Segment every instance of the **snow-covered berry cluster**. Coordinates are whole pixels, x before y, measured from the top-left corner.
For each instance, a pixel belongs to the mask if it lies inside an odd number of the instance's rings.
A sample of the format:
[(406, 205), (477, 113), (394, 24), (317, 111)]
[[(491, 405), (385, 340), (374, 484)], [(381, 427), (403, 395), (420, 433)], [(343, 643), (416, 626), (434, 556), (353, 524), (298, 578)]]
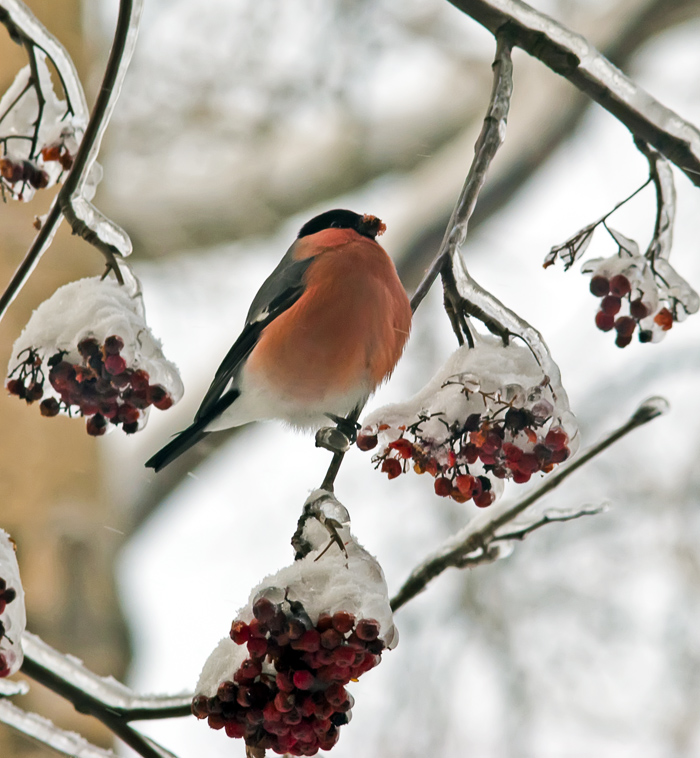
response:
[(233, 623), (230, 635), (235, 644), (247, 647), (247, 654), (233, 674), (232, 680), (223, 681), (213, 697), (199, 695), (193, 700), (192, 709), (194, 714), (215, 729), (224, 728), (228, 736), (243, 738), (251, 746), (294, 755), (314, 755), (318, 749), (329, 750), (337, 740), (339, 727), (349, 722), (353, 699), (344, 686), (378, 664), (385, 645), (379, 637), (379, 623), (374, 619), (356, 619), (353, 613), (341, 610), (332, 614), (322, 613), (314, 623), (301, 602), (284, 599), (278, 603), (264, 595), (253, 603), (253, 619), (248, 623), (238, 620)]
[(357, 446), (363, 450), (378, 449), (371, 460), (391, 479), (412, 469), (419, 474), (428, 473), (433, 476), (435, 494), (462, 502), (473, 501), (479, 508), (491, 505), (501, 493), (505, 478), (524, 484), (537, 472), (547, 473), (573, 453), (578, 445), (577, 427), (562, 387), (550, 377), (545, 377), (528, 349), (515, 343), (505, 347), (496, 339), (480, 338), (472, 349), (465, 345), (455, 353), (421, 392), (406, 403), (387, 406), (372, 413), (365, 421), (357, 439)]
[(590, 292), (602, 300), (594, 321), (599, 330), (606, 332), (616, 330), (615, 344), (622, 349), (630, 344), (636, 331), (640, 343), (658, 342), (672, 326), (698, 310), (700, 302), (696, 293), (675, 271), (665, 258), (649, 259), (639, 253), (636, 243), (615, 231), (615, 238), (620, 246), (619, 252), (611, 257), (589, 260), (582, 266), (582, 272), (591, 275)]
[(0, 158), (0, 189), (3, 195), (22, 201), (30, 201), (35, 191), (49, 187), (61, 181), (65, 172), (72, 167), (86, 124), (86, 113), (77, 114), (73, 108), (82, 109), (83, 103), (70, 103), (58, 97), (54, 89), (45, 53), (35, 47), (35, 62), (38, 81), (34, 76), (29, 65), (22, 69), (0, 101), (0, 144), (2, 151)]
[[(344, 549), (335, 544), (328, 545), (329, 533), (315, 517), (304, 525), (304, 537), (312, 552), (260, 583), (252, 592), (249, 604), (238, 613), (228, 636), (222, 640), (204, 665), (192, 704), (193, 714), (233, 738), (243, 738), (248, 746), (294, 755), (312, 755), (332, 748), (339, 736), (339, 727), (349, 722), (354, 700), (345, 686), (379, 664), (383, 652), (397, 644), (384, 576), (377, 562), (352, 538), (347, 523), (334, 522)], [(335, 513), (346, 510), (325, 491), (317, 491), (308, 499), (325, 500)]]
[[(77, 364), (65, 359), (66, 352), (61, 349), (47, 359), (48, 382), (58, 397), (51, 395), (39, 403), (42, 416), (53, 417), (62, 412), (70, 416), (79, 415), (87, 418), (86, 428), (89, 435), (100, 436), (106, 432), (109, 425), (120, 426), (125, 433), (132, 434), (139, 430), (143, 421), (145, 410), (152, 405), (161, 410), (167, 410), (173, 403), (172, 397), (160, 384), (149, 384), (149, 375), (145, 370), (129, 368), (125, 359), (120, 355), (125, 342), (117, 335), (110, 335), (101, 346), (95, 338), (86, 337), (76, 346), (82, 360)], [(36, 351), (28, 347), (24, 358), (9, 375), (6, 385), (9, 392), (30, 404), (43, 398), (45, 378), (43, 364)]]
[(144, 320), (139, 296), (129, 295), (128, 287), (95, 278), (72, 283), (61, 288), (37, 309), (15, 345), (6, 383), (9, 392), (30, 404), (41, 399), (40, 411), (43, 416), (52, 417), (61, 413), (86, 417), (88, 435), (99, 436), (115, 426), (130, 434), (144, 426), (150, 405), (164, 411), (180, 399), (183, 391), (177, 369), (163, 357), (159, 344), (153, 337)]
[(14, 544), (8, 535), (0, 528), (0, 678), (9, 676), (17, 671), (21, 666), (23, 659), (21, 644), (21, 638), (26, 626), (26, 615), (24, 601), (24, 593), (20, 580), (18, 564), (15, 555)]

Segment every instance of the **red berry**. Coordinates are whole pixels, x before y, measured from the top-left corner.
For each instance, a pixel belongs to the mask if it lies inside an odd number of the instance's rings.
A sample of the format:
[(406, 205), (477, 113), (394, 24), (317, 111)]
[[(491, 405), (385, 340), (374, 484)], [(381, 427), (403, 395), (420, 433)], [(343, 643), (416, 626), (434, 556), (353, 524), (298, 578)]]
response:
[(343, 640), (343, 636), (338, 631), (333, 628), (330, 628), (321, 633), (321, 646), (328, 650), (332, 650), (342, 644)]
[(359, 434), (356, 440), (356, 444), (359, 449), (363, 451), (368, 451), (376, 447), (378, 440), (376, 435), (369, 435)]
[(479, 495), (474, 498), (474, 504), (481, 508), (491, 505), (495, 498), (492, 492), (483, 492)]
[(475, 478), (469, 475), (460, 475), (455, 478), (454, 483), (461, 494), (470, 498), (475, 490), (476, 481)]
[(131, 376), (131, 385), (134, 390), (146, 390), (149, 386), (149, 382), (150, 378), (148, 373), (141, 369), (137, 369)]
[(545, 439), (545, 443), (551, 450), (558, 450), (564, 448), (568, 442), (569, 439), (567, 433), (560, 427), (552, 427), (547, 433)]
[(615, 341), (616, 346), (623, 348), (630, 344), (632, 340), (632, 335), (625, 335), (619, 332)]
[(116, 354), (108, 354), (105, 359), (104, 364), (107, 372), (112, 375), (117, 375), (121, 374), (126, 370), (127, 366), (125, 359)]
[(602, 331), (607, 332), (613, 329), (615, 321), (614, 316), (607, 314), (602, 311), (598, 311), (595, 318), (596, 327)]
[(310, 671), (304, 670), (294, 671), (293, 678), (293, 682), (296, 688), (303, 690), (308, 690), (312, 688), (316, 682), (316, 678)]
[(231, 639), (238, 645), (245, 644), (250, 638), (250, 631), (248, 626), (244, 621), (237, 620), (232, 623), (230, 634)]
[(319, 650), (321, 643), (321, 636), (318, 631), (314, 629), (310, 629), (303, 634), (301, 638), (290, 643), (292, 648), (294, 649), (312, 653)]
[(346, 611), (338, 611), (332, 615), (332, 627), (342, 634), (345, 634), (353, 629), (355, 623), (355, 619), (354, 615)]
[(610, 290), (611, 294), (620, 297), (627, 295), (631, 292), (631, 285), (627, 277), (621, 274), (614, 276), (610, 279)]
[(641, 298), (631, 301), (630, 306), (630, 313), (632, 317), (638, 320), (646, 318), (649, 314), (649, 310), (643, 302)]
[(122, 338), (116, 335), (112, 335), (105, 339), (104, 348), (105, 355), (118, 355), (124, 346), (124, 342)]
[(413, 444), (409, 441), (403, 438), (400, 438), (388, 444), (388, 449), (396, 450), (400, 458), (404, 459), (408, 459), (413, 456), (414, 448)]
[(274, 699), (274, 703), (277, 710), (282, 713), (289, 713), (294, 707), (295, 699), (293, 694), (284, 692), (278, 692)]
[(53, 397), (49, 397), (42, 401), (40, 405), (40, 412), (42, 416), (49, 417), (53, 417), (57, 415), (60, 411), (60, 405), (58, 401)]
[(86, 425), (88, 434), (92, 436), (102, 436), (106, 431), (107, 423), (108, 423), (104, 416), (99, 413), (89, 417)]
[(326, 699), (332, 706), (337, 707), (345, 703), (348, 699), (347, 691), (345, 689), (341, 684), (337, 683), (335, 684), (331, 684), (327, 689), (325, 693)]
[(654, 316), (654, 321), (662, 330), (667, 331), (671, 329), (673, 324), (673, 315), (669, 309), (664, 307)]
[(366, 642), (374, 640), (378, 638), (380, 627), (379, 623), (377, 620), (370, 618), (364, 618), (359, 620), (356, 626), (355, 633), (359, 639)]
[(99, 344), (96, 339), (90, 337), (86, 337), (79, 342), (77, 347), (78, 351), (83, 358), (88, 358), (99, 353), (100, 349)]
[(590, 292), (597, 297), (603, 297), (609, 293), (610, 289), (610, 285), (609, 280), (605, 277), (600, 275), (592, 277), (590, 284)]
[(631, 337), (637, 326), (636, 321), (630, 317), (623, 316), (617, 319), (615, 323), (615, 328), (619, 335), (623, 337)]
[(622, 302), (620, 298), (612, 295), (608, 295), (603, 298), (601, 302), (601, 312), (605, 313), (605, 314), (614, 316), (620, 311)]
[(6, 387), (9, 393), (17, 396), (21, 398), (24, 398), (26, 394), (25, 384), (21, 380), (15, 379), (11, 379), (6, 383)]
[(440, 477), (435, 479), (434, 485), (434, 489), (436, 494), (442, 497), (448, 497), (451, 493), (452, 489), (452, 485), (450, 480), (445, 477)]
[(402, 472), (402, 468), (401, 463), (397, 460), (393, 458), (387, 458), (382, 462), (381, 471), (387, 473), (388, 477), (390, 480), (399, 476)]

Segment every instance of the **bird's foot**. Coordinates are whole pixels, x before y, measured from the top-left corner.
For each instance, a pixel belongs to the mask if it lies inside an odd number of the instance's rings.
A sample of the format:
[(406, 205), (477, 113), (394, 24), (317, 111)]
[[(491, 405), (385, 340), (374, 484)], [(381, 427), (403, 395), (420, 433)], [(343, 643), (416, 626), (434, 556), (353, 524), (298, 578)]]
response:
[(337, 427), (323, 427), (316, 432), (316, 446), (321, 447), (335, 453), (345, 453), (356, 440), (358, 431), (360, 426), (355, 422), (343, 417), (328, 413), (326, 416), (336, 423)]
[(361, 428), (359, 424), (354, 420), (328, 413), (326, 416), (336, 423), (338, 430), (345, 435), (345, 437), (349, 440), (350, 444), (354, 444), (357, 438), (357, 433)]

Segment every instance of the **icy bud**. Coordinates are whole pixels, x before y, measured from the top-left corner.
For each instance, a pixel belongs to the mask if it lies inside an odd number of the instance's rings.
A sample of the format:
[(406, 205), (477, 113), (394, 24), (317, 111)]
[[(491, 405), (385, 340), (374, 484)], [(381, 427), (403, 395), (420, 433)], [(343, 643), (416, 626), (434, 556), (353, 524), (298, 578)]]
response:
[(512, 342), (507, 346), (494, 337), (475, 335), (475, 347), (463, 346), (454, 353), (425, 387), (409, 401), (379, 408), (366, 418), (356, 443), (362, 449), (377, 448), (372, 460), (392, 479), (412, 468), (417, 474), (430, 473), (434, 478), (435, 494), (464, 502), (471, 500), (480, 508), (492, 504), (503, 491), (503, 479), (511, 479), (517, 483), (525, 483), (537, 472), (547, 473), (574, 453), (578, 446), (578, 427), (569, 407), (566, 393), (556, 377), (546, 376), (527, 346)]
[(0, 139), (4, 148), (0, 159), (0, 180), (8, 196), (25, 201), (31, 200), (36, 190), (52, 186), (70, 169), (86, 126), (86, 114), (77, 115), (71, 112), (66, 101), (58, 97), (54, 89), (45, 53), (35, 46), (34, 51), (40, 88), (45, 102), (40, 113), (36, 87), (32, 82), (32, 73), (29, 65), (20, 70), (13, 83), (0, 100), (0, 114), (5, 114), (0, 124)]
[(640, 342), (659, 342), (674, 323), (684, 320), (687, 315), (697, 312), (700, 306), (698, 295), (664, 258), (657, 258), (652, 261), (639, 253), (637, 244), (614, 230), (610, 230), (620, 248), (618, 253), (610, 257), (589, 260), (582, 267), (582, 273), (591, 275), (590, 292), (600, 299), (600, 307), (595, 318), (596, 326), (602, 331), (616, 331), (616, 344), (620, 347), (627, 347), (636, 331)]
[(6, 384), (8, 391), (29, 403), (40, 401), (41, 415), (52, 416), (62, 413), (87, 417), (87, 433), (98, 437), (117, 425), (127, 433), (134, 433), (145, 426), (150, 405), (165, 411), (183, 395), (183, 385), (176, 367), (163, 356), (160, 343), (152, 334), (146, 323), (143, 303), (138, 284), (123, 263), (122, 271), (128, 275), (128, 284), (122, 286), (112, 279), (88, 278), (63, 286), (37, 308), (13, 348)]
[[(314, 755), (319, 749), (329, 750), (339, 738), (339, 727), (349, 722), (353, 700), (345, 686), (379, 663), (384, 650), (395, 646), (397, 639), (383, 573), (377, 561), (358, 544), (350, 532), (347, 511), (329, 492), (315, 491), (311, 496), (324, 519), (308, 518), (303, 528), (304, 538), (313, 547), (309, 554), (264, 580), (252, 590), (248, 603), (234, 619), (229, 636), (221, 641), (204, 665), (192, 704), (193, 713), (215, 729), (224, 729), (229, 737), (243, 738), (250, 747), (295, 755)], [(343, 549), (334, 542), (329, 544), (330, 532), (341, 537)]]
[(0, 677), (8, 677), (20, 669), (23, 659), (23, 653), (21, 645), (21, 639), (26, 626), (26, 616), (24, 591), (20, 580), (19, 569), (15, 554), (15, 546), (7, 533), (0, 529)]

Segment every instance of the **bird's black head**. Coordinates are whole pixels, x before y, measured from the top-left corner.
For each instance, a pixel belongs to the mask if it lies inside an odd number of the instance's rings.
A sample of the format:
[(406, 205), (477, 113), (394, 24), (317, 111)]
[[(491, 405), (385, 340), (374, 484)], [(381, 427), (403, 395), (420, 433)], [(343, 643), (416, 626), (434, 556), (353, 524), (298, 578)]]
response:
[(329, 228), (352, 229), (362, 235), (374, 240), (377, 235), (381, 235), (385, 230), (385, 224), (377, 217), (366, 214), (364, 216), (345, 209), (334, 209), (318, 215), (303, 225), (297, 238), (308, 236)]

